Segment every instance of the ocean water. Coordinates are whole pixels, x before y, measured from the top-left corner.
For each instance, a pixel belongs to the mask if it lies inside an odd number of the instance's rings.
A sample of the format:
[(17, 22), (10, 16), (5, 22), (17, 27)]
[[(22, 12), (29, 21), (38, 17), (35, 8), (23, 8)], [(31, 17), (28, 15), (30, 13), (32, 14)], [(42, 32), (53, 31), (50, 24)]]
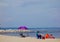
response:
[[(41, 34), (45, 35), (46, 33), (53, 34), (54, 37), (59, 38), (60, 38), (60, 28), (28, 28), (28, 30), (36, 31), (40, 31)], [(20, 32), (15, 32), (17, 33), (3, 33), (1, 34), (0, 32), (0, 35), (4, 35), (13, 36), (20, 36)], [(28, 36), (32, 37), (36, 37), (36, 32), (26, 32), (22, 34), (28, 34)], [(8, 29), (6, 30), (11, 29), (16, 30), (18, 28), (0, 28), (0, 30), (3, 29), (5, 30)]]

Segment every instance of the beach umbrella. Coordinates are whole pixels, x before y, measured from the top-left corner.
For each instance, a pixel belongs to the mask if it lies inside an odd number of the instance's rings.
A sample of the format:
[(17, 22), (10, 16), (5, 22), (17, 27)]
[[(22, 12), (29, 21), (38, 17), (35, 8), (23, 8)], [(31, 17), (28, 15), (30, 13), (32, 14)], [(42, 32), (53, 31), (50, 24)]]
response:
[(29, 29), (25, 26), (21, 26), (17, 29), (22, 30), (26, 30)]

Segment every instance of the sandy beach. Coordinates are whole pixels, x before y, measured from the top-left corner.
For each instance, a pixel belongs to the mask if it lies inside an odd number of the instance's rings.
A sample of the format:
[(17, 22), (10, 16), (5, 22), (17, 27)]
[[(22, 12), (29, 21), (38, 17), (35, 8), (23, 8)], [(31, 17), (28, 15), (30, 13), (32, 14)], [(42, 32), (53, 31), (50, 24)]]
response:
[(0, 42), (60, 42), (60, 39), (44, 39), (46, 40), (38, 39), (33, 37), (29, 37), (23, 38), (22, 37), (10, 36), (0, 35)]

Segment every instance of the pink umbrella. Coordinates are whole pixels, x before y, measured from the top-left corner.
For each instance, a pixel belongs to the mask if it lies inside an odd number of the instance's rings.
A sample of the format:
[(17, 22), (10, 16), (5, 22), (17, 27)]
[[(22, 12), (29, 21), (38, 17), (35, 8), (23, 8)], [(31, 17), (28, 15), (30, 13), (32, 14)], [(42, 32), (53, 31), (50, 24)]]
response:
[(29, 29), (25, 26), (21, 26), (17, 29), (22, 30), (26, 30)]

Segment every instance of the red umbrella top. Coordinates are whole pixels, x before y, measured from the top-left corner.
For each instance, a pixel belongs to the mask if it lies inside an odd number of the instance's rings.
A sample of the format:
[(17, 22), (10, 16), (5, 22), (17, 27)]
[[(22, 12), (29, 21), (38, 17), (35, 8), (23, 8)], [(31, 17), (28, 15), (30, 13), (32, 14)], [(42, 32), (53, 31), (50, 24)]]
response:
[(26, 30), (29, 29), (25, 26), (21, 26), (17, 29), (22, 30)]

